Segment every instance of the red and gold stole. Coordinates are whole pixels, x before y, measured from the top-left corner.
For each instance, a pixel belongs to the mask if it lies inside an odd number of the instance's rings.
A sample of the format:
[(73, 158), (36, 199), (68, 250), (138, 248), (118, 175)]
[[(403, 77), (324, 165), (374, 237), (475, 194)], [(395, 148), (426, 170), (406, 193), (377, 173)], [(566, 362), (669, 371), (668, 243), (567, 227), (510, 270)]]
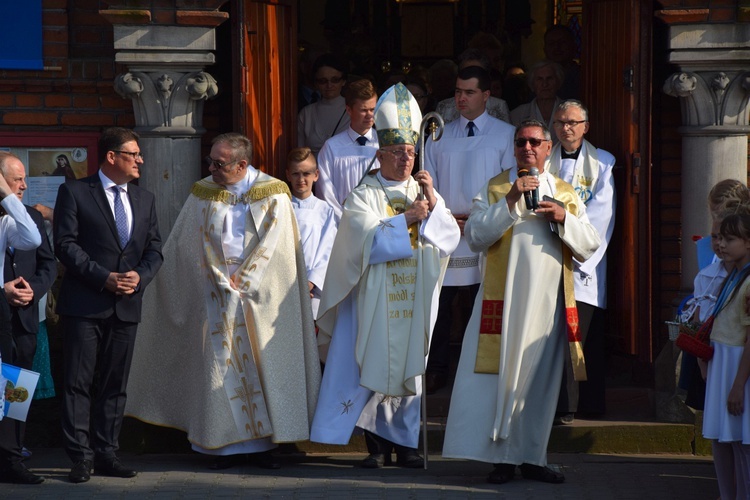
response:
[[(489, 248), (485, 266), (484, 287), (478, 346), (474, 372), (494, 374), (499, 373), (503, 307), (513, 226), (502, 237)], [(586, 381), (586, 372), (573, 285), (573, 261), (570, 249), (561, 240), (563, 261), (563, 286), (565, 301), (567, 334), (575, 381)], [(490, 180), (488, 188), (488, 202), (493, 204), (503, 200), (511, 188), (510, 171), (506, 171)], [(570, 185), (555, 177), (556, 185), (556, 198), (564, 203), (567, 211), (577, 217), (576, 193)]]

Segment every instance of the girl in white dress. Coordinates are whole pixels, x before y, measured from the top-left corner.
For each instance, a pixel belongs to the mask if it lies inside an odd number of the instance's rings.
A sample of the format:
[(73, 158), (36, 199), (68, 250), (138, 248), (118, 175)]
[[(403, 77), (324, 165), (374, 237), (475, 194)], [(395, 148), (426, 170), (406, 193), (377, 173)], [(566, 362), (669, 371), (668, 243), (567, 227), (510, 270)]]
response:
[(750, 392), (750, 317), (745, 306), (750, 293), (750, 282), (747, 278), (750, 273), (750, 207), (742, 205), (733, 213), (723, 218), (720, 229), (720, 255), (732, 268), (717, 301), (714, 322), (710, 337), (714, 355), (708, 363), (699, 361), (702, 371), (706, 368), (707, 384), (704, 413), (703, 434), (705, 438), (713, 440), (712, 447), (717, 478), (722, 499), (748, 498), (750, 493)]

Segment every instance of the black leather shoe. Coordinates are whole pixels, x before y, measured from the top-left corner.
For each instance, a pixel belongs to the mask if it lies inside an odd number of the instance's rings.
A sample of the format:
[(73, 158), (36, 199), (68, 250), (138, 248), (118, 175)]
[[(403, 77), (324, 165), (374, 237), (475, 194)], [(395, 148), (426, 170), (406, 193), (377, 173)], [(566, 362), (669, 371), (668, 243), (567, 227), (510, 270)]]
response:
[(248, 456), (250, 464), (260, 468), (272, 470), (276, 470), (281, 468), (281, 464), (273, 456), (270, 451), (265, 451), (265, 452), (249, 454)]
[(405, 453), (401, 455), (396, 454), (396, 463), (399, 467), (403, 467), (407, 469), (421, 469), (424, 465), (424, 458), (415, 450), (410, 450)]
[(137, 472), (124, 466), (117, 457), (105, 460), (96, 461), (94, 465), (95, 473), (98, 475), (102, 475), (110, 477), (131, 478), (136, 476)]
[(89, 481), (92, 469), (92, 461), (88, 460), (81, 460), (76, 462), (69, 473), (68, 478), (71, 483), (81, 483)]
[(247, 455), (241, 454), (235, 454), (237, 455), (232, 455), (216, 456), (208, 467), (209, 469), (214, 470), (223, 470), (228, 469), (241, 464), (245, 461)]
[(362, 461), (361, 466), (363, 468), (375, 469), (376, 468), (381, 468), (385, 465), (391, 466), (392, 462), (390, 453), (386, 455), (387, 454), (379, 454), (375, 453), (371, 454)]
[(554, 471), (548, 467), (543, 467), (530, 464), (522, 464), (520, 467), (523, 478), (543, 482), (556, 484), (563, 483), (565, 479), (563, 474)]
[(494, 470), (488, 475), (487, 482), (495, 484), (503, 484), (508, 482), (514, 479), (516, 466), (513, 464), (504, 464), (496, 464)]
[(8, 467), (0, 470), (0, 482), (18, 484), (40, 484), (44, 482), (44, 478), (33, 473), (26, 468), (24, 464), (19, 462), (11, 465)]

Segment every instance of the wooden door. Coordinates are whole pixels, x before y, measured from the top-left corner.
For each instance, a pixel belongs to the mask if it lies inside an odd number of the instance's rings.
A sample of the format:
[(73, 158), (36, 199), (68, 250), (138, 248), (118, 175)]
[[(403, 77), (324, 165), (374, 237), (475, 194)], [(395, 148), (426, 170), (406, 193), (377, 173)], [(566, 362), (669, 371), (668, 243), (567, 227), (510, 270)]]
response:
[(237, 0), (238, 21), (234, 29), (235, 50), (239, 53), (241, 65), (235, 65), (234, 77), (239, 93), (232, 101), (236, 103), (234, 128), (248, 136), (253, 141), (253, 166), (283, 180), (287, 152), (296, 145), (295, 137), (297, 113), (297, 2), (293, 0)]
[(616, 335), (620, 351), (637, 356), (642, 363), (650, 364), (653, 358), (652, 337), (652, 294), (651, 187), (650, 121), (651, 98), (651, 2), (646, 0), (586, 0), (583, 5), (584, 45), (582, 60), (584, 101), (590, 110), (591, 129), (588, 136), (592, 143), (612, 153), (617, 159), (615, 173), (617, 204), (615, 233), (608, 252), (609, 319), (610, 333)]

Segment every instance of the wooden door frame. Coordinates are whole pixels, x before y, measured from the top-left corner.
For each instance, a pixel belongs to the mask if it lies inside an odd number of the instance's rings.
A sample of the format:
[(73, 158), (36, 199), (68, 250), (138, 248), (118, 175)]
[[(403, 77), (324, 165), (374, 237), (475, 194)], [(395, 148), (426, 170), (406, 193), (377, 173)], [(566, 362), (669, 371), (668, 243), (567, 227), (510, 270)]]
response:
[[(591, 17), (587, 15), (594, 4), (619, 3), (634, 13), (635, 22), (631, 23), (629, 36), (617, 43), (626, 44), (620, 47), (632, 68), (632, 77), (625, 73), (628, 68), (610, 68), (610, 82), (614, 73), (617, 85), (626, 85), (627, 78), (633, 78), (629, 93), (630, 97), (629, 116), (611, 116), (610, 120), (617, 120), (623, 127), (616, 139), (599, 135), (594, 128), (590, 133), (593, 143), (611, 151), (616, 156), (618, 168), (616, 237), (612, 242), (621, 246), (610, 245), (609, 275), (609, 327), (621, 331), (620, 351), (635, 357), (634, 375), (639, 379), (649, 379), (654, 358), (653, 320), (654, 316), (653, 292), (652, 189), (651, 149), (652, 75), (652, 34), (653, 16), (651, 3), (646, 0), (585, 0), (583, 5), (584, 53), (592, 53), (597, 40), (592, 40), (593, 27), (588, 22)], [(584, 90), (584, 99), (588, 98), (587, 93), (597, 87), (592, 74), (587, 77), (586, 72), (591, 70), (583, 60), (584, 84), (594, 86)], [(625, 254), (620, 266), (614, 267), (616, 253)], [(594, 112), (601, 120), (607, 114), (600, 108)], [(616, 290), (623, 293), (626, 297), (617, 297)], [(619, 305), (622, 310), (611, 310)], [(612, 140), (623, 141), (613, 145)]]
[[(286, 85), (281, 81), (281, 91), (288, 92), (288, 99), (285, 99), (274, 113), (277, 113), (284, 140), (270, 144), (264, 141), (266, 156), (260, 159), (258, 152), (261, 145), (254, 144), (253, 153), (254, 166), (260, 168), (270, 175), (281, 179), (285, 178), (285, 162), (287, 151), (296, 145), (298, 67), (296, 54), (298, 25), (297, 12), (297, 0), (232, 0), (233, 9), (236, 13), (232, 21), (232, 52), (235, 56), (232, 68), (233, 91), (232, 102), (233, 129), (252, 139), (254, 132), (252, 122), (261, 118), (249, 116), (246, 96), (250, 93), (253, 83), (252, 69), (247, 65), (250, 36), (262, 36), (260, 25), (255, 29), (245, 23), (247, 4), (251, 3), (283, 6), (291, 9), (290, 22), (288, 37), (290, 41), (284, 57), (293, 62), (285, 71), (289, 72), (289, 80)], [(264, 130), (262, 134), (267, 135), (270, 131)], [(277, 56), (281, 59), (281, 53)]]

